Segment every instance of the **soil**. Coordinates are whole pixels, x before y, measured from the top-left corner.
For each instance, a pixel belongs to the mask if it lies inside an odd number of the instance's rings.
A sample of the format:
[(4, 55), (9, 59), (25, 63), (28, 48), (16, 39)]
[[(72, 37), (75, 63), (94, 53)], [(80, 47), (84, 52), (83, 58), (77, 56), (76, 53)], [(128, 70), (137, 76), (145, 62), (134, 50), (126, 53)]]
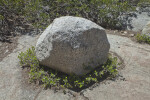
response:
[(17, 41), (19, 37), (20, 36), (15, 36), (17, 37), (12, 37), (10, 42), (0, 42), (1, 43), (0, 48), (0, 61), (2, 61), (2, 59), (6, 57), (8, 55), (16, 48), (18, 44)]
[(106, 29), (106, 33), (109, 34), (118, 35), (123, 37), (127, 37), (134, 41), (136, 41), (136, 37), (135, 39), (136, 34), (141, 33), (141, 31), (135, 32), (136, 31), (126, 30), (122, 31), (124, 30), (114, 30)]

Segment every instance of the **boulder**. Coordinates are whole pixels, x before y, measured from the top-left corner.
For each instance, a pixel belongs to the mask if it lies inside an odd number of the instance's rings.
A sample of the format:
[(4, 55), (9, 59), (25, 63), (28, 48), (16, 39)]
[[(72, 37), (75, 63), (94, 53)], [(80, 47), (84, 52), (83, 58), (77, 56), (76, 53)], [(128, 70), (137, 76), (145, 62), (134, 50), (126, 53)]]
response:
[(144, 27), (142, 31), (142, 35), (143, 34), (150, 36), (150, 20)]
[(65, 73), (70, 74), (82, 75), (87, 73), (99, 65), (104, 64), (102, 63), (106, 62), (110, 46), (104, 28), (98, 25), (91, 21), (84, 18), (69, 16), (63, 16), (65, 17), (56, 18), (46, 29), (39, 38), (36, 45), (36, 50), (35, 50), (38, 61), (39, 59), (40, 64)]

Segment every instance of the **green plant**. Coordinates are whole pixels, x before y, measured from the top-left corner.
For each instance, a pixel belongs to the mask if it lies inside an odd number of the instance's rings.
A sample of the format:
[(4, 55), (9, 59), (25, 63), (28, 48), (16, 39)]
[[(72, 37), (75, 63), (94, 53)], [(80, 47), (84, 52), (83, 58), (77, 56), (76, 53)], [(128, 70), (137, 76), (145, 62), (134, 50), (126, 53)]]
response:
[[(56, 18), (62, 16), (70, 15), (71, 16), (78, 16), (86, 18), (100, 25), (105, 28), (117, 29), (121, 29), (123, 26), (123, 24), (119, 16), (125, 13), (135, 10), (135, 6), (133, 6), (132, 1), (128, 0), (78, 0), (0, 0), (0, 23), (1, 27), (0, 28), (0, 35), (2, 38), (7, 36), (8, 35), (14, 35), (18, 30), (18, 26), (24, 28), (19, 28), (19, 32), (23, 31), (21, 30), (26, 30), (26, 24), (32, 24), (35, 28), (40, 29), (44, 29)], [(136, 0), (139, 1), (135, 4), (141, 6), (142, 6), (146, 4), (150, 4), (150, 0)]]
[(138, 5), (139, 6), (141, 7), (146, 5), (150, 5), (150, 0), (139, 0)]
[(33, 46), (30, 50), (30, 48), (25, 52), (21, 52), (18, 56), (18, 57), (20, 61), (20, 65), (23, 66), (28, 66), (35, 67), (39, 67), (39, 63), (35, 55), (35, 49)]
[(150, 44), (150, 36), (149, 36), (145, 34), (138, 34), (137, 33), (136, 38), (139, 43), (143, 43), (141, 42), (145, 43)]
[(60, 87), (73, 88), (77, 88), (81, 89), (87, 87), (91, 84), (98, 82), (104, 78), (104, 77), (115, 78), (118, 73), (117, 66), (119, 63), (117, 61), (117, 57), (112, 57), (110, 54), (107, 61), (103, 66), (99, 66), (94, 70), (92, 72), (82, 76), (78, 76), (73, 74), (72, 75), (68, 75), (49, 68), (47, 69), (44, 65), (44, 67), (39, 65), (39, 63), (35, 55), (35, 50), (33, 46), (32, 48), (27, 50), (28, 51), (22, 52), (18, 55), (20, 65), (24, 67), (28, 67), (30, 69), (29, 74), (30, 82), (37, 82), (41, 84), (46, 88), (51, 87)]
[(117, 57), (111, 58), (110, 56), (106, 63), (102, 66), (104, 70), (104, 71), (109, 73), (111, 77), (115, 77), (118, 73), (117, 68), (116, 68), (118, 64), (117, 59)]
[(0, 0), (0, 21), (4, 22), (0, 24), (4, 24), (0, 28), (0, 35), (10, 34), (13, 33), (15, 34), (18, 29), (16, 27), (20, 26), (26, 28), (25, 25), (27, 23), (33, 24), (34, 28), (40, 29), (44, 29), (56, 18), (62, 16), (70, 15), (71, 16), (78, 16), (86, 18), (104, 27), (115, 28), (121, 27), (122, 24), (120, 22), (118, 18), (122, 13), (132, 10), (134, 7), (131, 6), (128, 2), (129, 1), (121, 2), (118, 0)]

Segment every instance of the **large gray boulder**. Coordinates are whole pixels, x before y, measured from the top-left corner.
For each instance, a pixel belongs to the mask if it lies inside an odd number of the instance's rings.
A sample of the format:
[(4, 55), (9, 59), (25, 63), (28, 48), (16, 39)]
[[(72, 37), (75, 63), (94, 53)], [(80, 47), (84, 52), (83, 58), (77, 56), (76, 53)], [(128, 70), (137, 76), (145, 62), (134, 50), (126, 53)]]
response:
[(144, 27), (142, 31), (142, 35), (143, 34), (150, 36), (150, 20)]
[(83, 18), (70, 16), (66, 16), (64, 17), (56, 18), (46, 29), (39, 38), (36, 45), (36, 54), (37, 58), (40, 62), (40, 64), (44, 65), (51, 68), (64, 72), (68, 74), (73, 74), (80, 75), (85, 74), (89, 72), (94, 68), (103, 63), (106, 62), (110, 45), (109, 43), (104, 29), (91, 21)]

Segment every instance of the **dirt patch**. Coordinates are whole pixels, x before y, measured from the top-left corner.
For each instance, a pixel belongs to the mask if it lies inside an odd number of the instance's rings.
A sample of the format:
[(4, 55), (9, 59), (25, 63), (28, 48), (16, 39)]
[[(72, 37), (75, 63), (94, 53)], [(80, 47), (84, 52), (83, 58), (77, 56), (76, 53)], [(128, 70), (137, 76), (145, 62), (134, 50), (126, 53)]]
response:
[(1, 42), (0, 49), (0, 61), (4, 60), (2, 59), (4, 58), (9, 54), (13, 52), (13, 51), (17, 46), (18, 45), (17, 41), (19, 37), (20, 36), (15, 36), (17, 37), (12, 37), (10, 42)]
[(131, 40), (136, 42), (137, 41), (135, 37), (138, 33), (141, 33), (141, 31), (135, 32), (136, 31), (124, 30), (126, 31), (120, 30), (112, 30), (106, 29), (106, 34), (110, 34), (117, 35), (124, 37), (127, 37), (131, 39)]
[(41, 84), (40, 86), (38, 82), (32, 83), (31, 83), (29, 79), (30, 79), (29, 74), (30, 70), (29, 66), (28, 68), (24, 67), (26, 68), (22, 68), (22, 73), (21, 71), (23, 79), (22, 82), (22, 86), (26, 88), (31, 89), (32, 88), (34, 90), (40, 88), (42, 88)]

